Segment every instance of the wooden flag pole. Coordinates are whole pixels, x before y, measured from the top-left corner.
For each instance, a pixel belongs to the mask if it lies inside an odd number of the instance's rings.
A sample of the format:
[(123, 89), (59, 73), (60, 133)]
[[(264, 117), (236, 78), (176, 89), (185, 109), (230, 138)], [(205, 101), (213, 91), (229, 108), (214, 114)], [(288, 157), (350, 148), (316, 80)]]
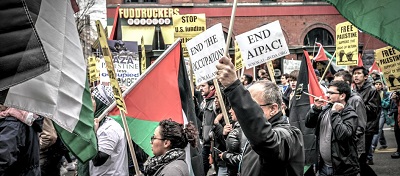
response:
[(314, 43), (312, 57), (313, 55), (313, 59), (315, 55), (314, 55), (316, 44), (316, 42), (317, 38), (316, 38)]
[(120, 112), (123, 124), (126, 137), (130, 151), (131, 155), (134, 165), (135, 171), (137, 176), (141, 175), (141, 173), (139, 169), (138, 161), (137, 160), (135, 150), (132, 141), (128, 125), (127, 124), (125, 113), (121, 110), (120, 111)]
[(336, 53), (336, 51), (335, 51), (330, 60), (322, 76), (321, 77), (320, 81), (318, 82), (321, 83), (324, 77), (327, 72), (328, 68), (329, 70), (329, 66), (330, 66), (333, 59)]
[[(234, 22), (236, 10), (237, 4), (237, 0), (234, 0), (234, 1), (231, 14), (230, 24), (229, 26), (227, 38), (225, 50), (225, 55), (229, 57), (229, 46), (231, 39)], [(214, 84), (214, 88), (215, 87), (219, 102), (223, 115), (225, 123), (225, 124), (230, 125), (230, 124), (227, 111), (225, 107), (225, 103), (224, 103), (220, 89), (220, 87), (217, 79), (215, 79), (213, 80)]]
[(195, 85), (194, 87), (193, 75), (193, 71), (191, 58), (189, 56), (189, 69), (190, 69), (189, 73), (189, 77), (191, 90), (192, 96), (194, 96), (194, 89)]
[(271, 81), (274, 83), (276, 83), (276, 81), (274, 77), (274, 70), (273, 65), (271, 60), (267, 62), (267, 66)]

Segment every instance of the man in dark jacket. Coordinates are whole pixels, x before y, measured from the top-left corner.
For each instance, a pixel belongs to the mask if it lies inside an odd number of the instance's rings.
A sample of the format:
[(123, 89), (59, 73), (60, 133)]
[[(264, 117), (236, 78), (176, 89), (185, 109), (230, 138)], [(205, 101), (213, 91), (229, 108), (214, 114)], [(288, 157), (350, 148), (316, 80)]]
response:
[(319, 158), (318, 169), (319, 175), (325, 176), (338, 175), (356, 176), (359, 172), (359, 168), (355, 136), (356, 131), (358, 124), (357, 115), (353, 107), (347, 103), (351, 93), (350, 85), (343, 81), (335, 81), (330, 84), (327, 92), (329, 104), (323, 107), (323, 101), (316, 99), (313, 106), (306, 116), (306, 126), (310, 128), (316, 128), (315, 133), (317, 137), (317, 150), (319, 154)]
[(200, 115), (202, 120), (202, 130), (201, 128), (202, 134), (203, 147), (202, 151), (203, 161), (204, 173), (207, 173), (210, 167), (209, 160), (209, 156), (211, 153), (211, 147), (210, 132), (213, 126), (213, 125), (216, 115), (214, 111), (214, 103), (215, 95), (214, 97), (215, 91), (215, 89), (213, 81), (209, 81), (199, 85), (201, 90), (200, 90), (203, 97), (204, 98), (200, 106), (201, 111)]
[(365, 135), (365, 153), (361, 154), (360, 159), (361, 176), (366, 175), (376, 175), (372, 168), (368, 166), (367, 161), (367, 155), (370, 150), (371, 145), (374, 134), (377, 134), (379, 129), (379, 116), (381, 108), (381, 100), (379, 95), (372, 83), (368, 78), (368, 70), (363, 67), (355, 67), (352, 72), (353, 76), (353, 81), (356, 86), (355, 90), (363, 99), (366, 109), (367, 117)]
[[(365, 152), (365, 133), (367, 117), (366, 111), (363, 99), (359, 96), (359, 94), (353, 91), (352, 91), (348, 100), (347, 103), (353, 107), (358, 117), (358, 126), (356, 132), (357, 150), (359, 158), (361, 154)], [(344, 81), (350, 86), (352, 82), (352, 75), (347, 71), (343, 70), (338, 72), (334, 75), (334, 81)]]
[[(1, 176), (5, 175), (32, 176), (40, 176), (41, 174), (39, 162), (39, 138), (38, 134), (42, 131), (43, 118), (39, 117), (31, 124), (26, 124), (27, 121), (22, 122), (21, 119), (25, 119), (29, 118), (28, 116), (32, 117), (33, 114), (24, 111), (18, 110), (13, 110), (14, 112), (19, 111), (18, 113), (3, 113), (7, 108), (0, 104), (1, 113), (0, 118), (0, 174)], [(20, 117), (15, 117), (18, 115), (23, 115)]]
[(249, 141), (245, 144), (242, 161), (240, 167), (240, 175), (263, 176), (274, 175), (284, 176), (303, 175), (304, 159), (303, 142), (302, 135), (299, 129), (291, 126), (283, 120), (281, 111), (282, 99), (282, 93), (277, 85), (269, 81), (264, 80), (257, 82), (250, 87), (248, 92), (240, 83), (236, 76), (234, 66), (227, 57), (222, 57), (217, 65), (217, 78), (225, 88), (226, 87), (224, 91), (230, 102), (232, 107), (235, 112), (243, 132)]

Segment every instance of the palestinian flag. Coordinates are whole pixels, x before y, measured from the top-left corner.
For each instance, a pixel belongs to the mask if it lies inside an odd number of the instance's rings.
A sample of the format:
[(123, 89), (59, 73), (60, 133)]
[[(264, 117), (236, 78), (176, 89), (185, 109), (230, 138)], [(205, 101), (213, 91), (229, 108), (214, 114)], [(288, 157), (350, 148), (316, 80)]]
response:
[(319, 49), (317, 54), (313, 59), (316, 61), (327, 61), (330, 59), (326, 56), (325, 51), (321, 43), (316, 42), (317, 46), (319, 46)]
[(313, 98), (301, 92), (306, 92), (313, 95), (317, 96), (321, 96), (326, 99), (324, 94), (319, 84), (312, 65), (307, 51), (304, 51), (305, 56), (302, 60), (297, 80), (296, 91), (291, 101), (290, 115), (289, 120), (290, 124), (297, 127), (302, 131), (304, 143), (305, 161), (305, 171), (313, 164), (317, 162), (317, 155), (315, 139), (314, 128), (309, 128), (305, 127), (305, 119), (306, 115), (314, 101)]
[[(43, 47), (42, 38), (43, 36), (38, 34), (40, 32), (36, 27), (38, 20), (38, 16), (41, 8), (40, 4), (42, 0), (23, 0), (19, 1), (13, 0), (2, 0), (0, 3), (1, 11), (0, 34), (0, 68), (1, 72), (0, 77), (0, 92), (10, 87), (28, 80), (48, 71), (50, 70), (49, 61)], [(4, 101), (4, 97), (2, 96), (2, 100), (0, 103)], [(6, 94), (4, 91), (2, 94)]]
[(358, 55), (358, 67), (364, 66), (362, 59), (362, 57), (360, 53)]
[[(179, 123), (185, 124), (189, 121), (193, 121), (197, 126), (190, 86), (183, 57), (180, 40), (178, 40), (163, 53), (141, 76), (141, 77), (123, 93), (128, 113), (126, 115), (128, 124), (133, 141), (143, 149), (148, 155), (153, 156), (151, 149), (150, 139), (161, 120), (170, 118)], [(191, 148), (190, 154), (187, 154), (187, 158), (192, 158), (187, 161), (191, 175), (204, 175), (203, 172), (200, 148)], [(117, 120), (122, 126), (122, 121), (119, 109), (112, 106), (113, 110), (108, 115)]]
[(14, 86), (9, 89), (5, 102), (6, 106), (12, 107), (41, 115), (52, 119), (61, 138), (68, 148), (80, 161), (85, 162), (91, 159), (97, 152), (97, 143), (95, 134), (93, 128), (93, 114), (91, 97), (88, 85), (86, 69), (86, 65), (75, 21), (74, 14), (70, 1), (63, 1), (44, 0), (37, 2), (41, 10), (38, 14), (35, 26), (43, 44), (43, 48), (47, 53), (48, 58), (50, 62), (50, 71), (20, 84)]
[(371, 35), (392, 46), (398, 50), (400, 50), (400, 34), (398, 31), (400, 24), (400, 14), (398, 10), (400, 6), (400, 0), (383, 0), (379, 1), (373, 0), (324, 0), (335, 6), (342, 16), (344, 17), (359, 29)]
[(379, 72), (379, 73), (383, 72), (381, 70), (376, 63), (376, 61), (375, 59), (372, 65), (369, 69), (369, 74), (371, 74), (374, 70)]

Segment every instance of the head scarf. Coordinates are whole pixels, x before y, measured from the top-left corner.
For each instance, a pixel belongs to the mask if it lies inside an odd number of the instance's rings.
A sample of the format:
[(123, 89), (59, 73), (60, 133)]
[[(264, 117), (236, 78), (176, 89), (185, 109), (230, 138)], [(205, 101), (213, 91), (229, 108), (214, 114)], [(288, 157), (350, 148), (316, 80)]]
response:
[(100, 116), (109, 105), (111, 105), (114, 100), (112, 89), (110, 86), (99, 85), (95, 87), (92, 93), (92, 97), (93, 96), (96, 103), (96, 109), (94, 113), (95, 117), (96, 118)]

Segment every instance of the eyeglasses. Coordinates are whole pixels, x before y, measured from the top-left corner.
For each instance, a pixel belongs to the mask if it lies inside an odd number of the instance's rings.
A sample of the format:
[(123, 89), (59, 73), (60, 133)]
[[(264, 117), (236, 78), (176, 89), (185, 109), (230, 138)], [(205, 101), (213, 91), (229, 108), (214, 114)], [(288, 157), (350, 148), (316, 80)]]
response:
[(267, 104), (259, 105), (260, 106), (268, 106), (274, 104), (272, 103), (265, 103)]
[(162, 140), (166, 140), (163, 138), (157, 138), (153, 135), (152, 137), (151, 135), (151, 142), (152, 144), (155, 139)]
[(335, 92), (327, 91), (326, 94), (342, 94), (339, 92)]

